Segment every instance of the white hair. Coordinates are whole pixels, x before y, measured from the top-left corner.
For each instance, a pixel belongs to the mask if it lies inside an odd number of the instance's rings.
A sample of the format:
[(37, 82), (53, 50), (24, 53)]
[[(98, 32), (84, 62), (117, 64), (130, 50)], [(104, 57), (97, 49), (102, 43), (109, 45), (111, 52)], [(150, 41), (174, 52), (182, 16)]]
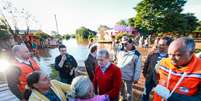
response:
[(109, 52), (105, 49), (100, 49), (99, 51), (98, 49), (97, 56), (98, 57), (102, 57), (109, 58), (110, 56), (109, 57)]
[(12, 54), (15, 55), (16, 55), (17, 52), (21, 50), (20, 49), (25, 47), (28, 48), (24, 45), (17, 45), (13, 46), (12, 50)]
[(78, 77), (74, 78), (71, 84), (71, 91), (69, 95), (71, 96), (69, 97), (78, 98), (87, 98), (89, 95), (91, 89), (93, 92), (93, 85), (90, 80), (87, 76), (76, 76)]

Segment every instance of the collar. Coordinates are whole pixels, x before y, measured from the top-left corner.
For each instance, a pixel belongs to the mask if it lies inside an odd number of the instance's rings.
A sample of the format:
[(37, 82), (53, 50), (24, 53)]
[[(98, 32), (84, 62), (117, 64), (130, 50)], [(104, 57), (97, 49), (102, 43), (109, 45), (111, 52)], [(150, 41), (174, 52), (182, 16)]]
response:
[(126, 56), (128, 54), (134, 54), (135, 52), (135, 50), (131, 50), (129, 51), (125, 51)]
[(28, 64), (30, 65), (29, 58), (28, 60), (24, 60), (17, 57), (15, 58), (19, 63), (23, 63)]
[(102, 72), (105, 73), (107, 69), (108, 69), (111, 64), (111, 62), (109, 62), (103, 67), (101, 67)]
[(96, 54), (90, 53), (94, 58), (96, 58)]

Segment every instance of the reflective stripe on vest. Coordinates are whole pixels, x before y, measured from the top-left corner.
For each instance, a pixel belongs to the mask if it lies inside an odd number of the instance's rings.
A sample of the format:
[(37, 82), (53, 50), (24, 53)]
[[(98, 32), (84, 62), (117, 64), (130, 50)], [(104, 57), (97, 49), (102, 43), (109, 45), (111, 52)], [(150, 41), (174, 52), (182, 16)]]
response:
[(22, 63), (18, 63), (17, 61), (16, 66), (20, 69), (19, 84), (18, 86), (20, 91), (23, 92), (24, 92), (25, 88), (25, 86), (27, 83), (27, 76), (28, 74), (33, 72), (34, 71), (39, 71), (40, 69), (39, 65), (33, 60), (31, 58), (30, 61), (31, 65), (29, 65)]

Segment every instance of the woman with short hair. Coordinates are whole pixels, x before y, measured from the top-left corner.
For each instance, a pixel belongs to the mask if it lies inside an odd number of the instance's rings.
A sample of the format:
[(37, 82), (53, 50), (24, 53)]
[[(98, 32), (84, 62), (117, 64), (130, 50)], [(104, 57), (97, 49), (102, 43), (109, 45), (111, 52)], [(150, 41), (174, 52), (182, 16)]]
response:
[(29, 75), (27, 80), (28, 84), (28, 89), (26, 89), (24, 95), (24, 99), (30, 101), (66, 101), (67, 99), (65, 95), (67, 93), (70, 91), (70, 85), (66, 84), (63, 83), (56, 80), (49, 80), (49, 78), (45, 75), (44, 75), (40, 72), (34, 72)]
[(70, 98), (69, 96), (69, 101), (109, 101), (109, 96), (107, 95), (95, 95), (94, 92), (94, 88), (92, 83), (88, 77), (86, 76), (77, 76), (79, 77), (74, 78), (71, 85), (71, 92), (69, 94)]

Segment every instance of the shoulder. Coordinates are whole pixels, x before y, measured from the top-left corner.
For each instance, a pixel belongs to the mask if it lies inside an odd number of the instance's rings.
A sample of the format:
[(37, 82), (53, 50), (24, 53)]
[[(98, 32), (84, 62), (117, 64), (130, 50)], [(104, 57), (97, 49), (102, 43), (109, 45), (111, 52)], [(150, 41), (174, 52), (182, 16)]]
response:
[(32, 90), (32, 92), (30, 96), (28, 101), (39, 101), (43, 98), (41, 98), (42, 93), (41, 95), (38, 91), (35, 90)]
[(159, 55), (159, 53), (156, 53), (152, 52), (148, 54), (148, 57), (154, 57)]
[(139, 56), (137, 57), (141, 56), (141, 54), (138, 50), (135, 50), (135, 55)]
[(57, 59), (61, 58), (61, 55), (59, 55), (55, 58)]
[(120, 71), (120, 68), (114, 64), (112, 63), (110, 66), (110, 68), (114, 70), (115, 71)]
[(171, 65), (172, 63), (171, 64), (171, 59), (169, 58), (164, 58), (160, 60), (158, 64), (158, 65), (162, 66)]
[(54, 85), (60, 85), (62, 83), (60, 81), (54, 80), (50, 80), (50, 83)]

